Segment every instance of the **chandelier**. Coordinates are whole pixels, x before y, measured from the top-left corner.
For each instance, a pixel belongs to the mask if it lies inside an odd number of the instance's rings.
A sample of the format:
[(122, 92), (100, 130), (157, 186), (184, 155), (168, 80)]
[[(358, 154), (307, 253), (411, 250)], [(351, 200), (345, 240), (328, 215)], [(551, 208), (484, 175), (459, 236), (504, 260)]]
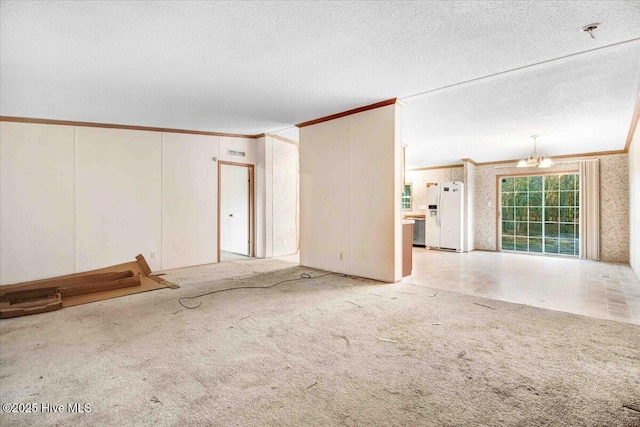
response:
[(533, 152), (529, 154), (528, 158), (523, 157), (518, 163), (516, 167), (531, 167), (548, 168), (554, 164), (550, 158), (545, 155), (540, 156), (537, 151), (537, 139), (538, 135), (531, 135), (534, 140), (534, 148)]

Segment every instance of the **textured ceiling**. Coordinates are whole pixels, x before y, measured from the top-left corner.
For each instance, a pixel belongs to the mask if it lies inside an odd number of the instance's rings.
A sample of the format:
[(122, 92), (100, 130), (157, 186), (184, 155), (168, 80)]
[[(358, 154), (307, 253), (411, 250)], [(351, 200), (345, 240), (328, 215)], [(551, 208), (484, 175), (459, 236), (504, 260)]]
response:
[[(0, 5), (0, 114), (4, 115), (254, 134), (277, 131), (291, 125), (393, 97), (407, 98), (404, 132), (409, 147), (409, 163), (419, 167), (447, 163), (467, 156), (481, 161), (514, 157), (511, 152), (529, 151), (528, 136), (533, 131), (556, 146), (567, 141), (556, 140), (587, 123), (602, 122), (609, 131), (595, 142), (620, 149), (625, 145), (618, 135), (627, 132), (638, 85), (637, 50), (632, 42), (415, 97), (410, 96), (489, 75), (611, 45), (640, 37), (640, 2), (547, 2), (50, 2), (11, 2)], [(592, 21), (603, 22), (594, 40), (578, 29)], [(585, 95), (595, 85), (595, 102)], [(450, 151), (434, 154), (436, 144)]]
[(409, 98), (403, 114), (403, 139), (407, 146), (407, 167), (416, 167), (457, 164), (464, 157), (480, 162), (521, 158), (533, 150), (533, 135), (538, 135), (538, 151), (552, 156), (624, 149), (633, 114), (640, 81), (640, 40), (611, 47), (444, 89), (419, 97)]

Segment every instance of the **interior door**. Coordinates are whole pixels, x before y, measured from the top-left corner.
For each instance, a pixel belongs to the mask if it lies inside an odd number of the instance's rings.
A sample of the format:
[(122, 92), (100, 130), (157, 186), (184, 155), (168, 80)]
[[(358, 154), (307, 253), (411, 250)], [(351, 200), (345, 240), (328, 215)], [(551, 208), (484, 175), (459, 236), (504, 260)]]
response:
[(220, 183), (220, 251), (243, 255), (250, 256), (250, 183), (249, 168), (244, 166), (221, 164)]

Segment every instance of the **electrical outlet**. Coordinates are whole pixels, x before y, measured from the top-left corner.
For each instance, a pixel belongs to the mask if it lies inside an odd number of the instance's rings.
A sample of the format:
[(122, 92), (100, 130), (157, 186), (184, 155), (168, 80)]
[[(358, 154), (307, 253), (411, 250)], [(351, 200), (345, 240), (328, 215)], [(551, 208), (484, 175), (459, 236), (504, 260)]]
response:
[(340, 252), (340, 261), (343, 261), (343, 252)]
[(150, 259), (155, 259), (155, 254), (156, 256), (155, 252), (150, 252)]

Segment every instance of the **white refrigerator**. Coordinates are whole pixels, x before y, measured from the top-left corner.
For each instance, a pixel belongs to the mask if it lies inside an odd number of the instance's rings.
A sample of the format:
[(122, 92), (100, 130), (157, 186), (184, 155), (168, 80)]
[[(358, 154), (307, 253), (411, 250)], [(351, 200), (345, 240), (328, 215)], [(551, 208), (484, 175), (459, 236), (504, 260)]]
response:
[(427, 188), (427, 205), (425, 235), (426, 248), (453, 250), (459, 252), (463, 252), (463, 219), (464, 197), (464, 183), (457, 181), (432, 184)]

